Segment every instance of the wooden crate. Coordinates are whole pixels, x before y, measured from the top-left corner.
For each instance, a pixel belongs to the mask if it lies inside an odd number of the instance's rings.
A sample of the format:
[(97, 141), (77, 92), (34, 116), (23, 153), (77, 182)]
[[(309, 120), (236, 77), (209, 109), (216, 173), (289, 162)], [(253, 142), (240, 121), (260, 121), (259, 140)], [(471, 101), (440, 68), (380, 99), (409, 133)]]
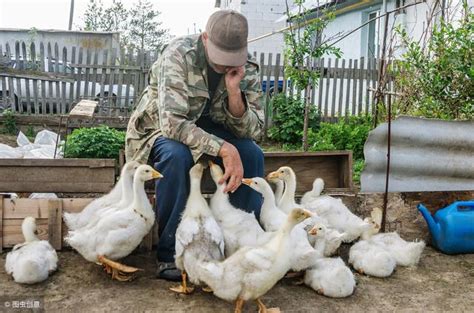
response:
[[(81, 211), (95, 198), (78, 198), (46, 199), (6, 198), (0, 195), (0, 253), (5, 248), (10, 248), (19, 243), (24, 242), (21, 227), (24, 218), (28, 216), (35, 217), (38, 231), (38, 237), (43, 240), (48, 240), (56, 250), (61, 250), (63, 246), (68, 245), (63, 241), (68, 231), (66, 224), (62, 221), (62, 216), (64, 212), (76, 213)], [(153, 228), (150, 232), (143, 240), (141, 246), (147, 250), (151, 250), (152, 244), (157, 243), (156, 234), (157, 229)]]
[(52, 192), (75, 193), (104, 193), (110, 191), (114, 185), (115, 181), (115, 160), (111, 159), (0, 159), (0, 192)]
[[(327, 152), (264, 152), (265, 162), (265, 175), (276, 170), (282, 166), (290, 166), (295, 172), (297, 179), (297, 185), (296, 194), (301, 195), (305, 192), (312, 189), (312, 184), (315, 178), (319, 177), (323, 179), (325, 183), (325, 192), (353, 192), (352, 177), (352, 151), (329, 151)], [(202, 185), (203, 193), (213, 193), (215, 190), (215, 185), (210, 176), (207, 170)]]

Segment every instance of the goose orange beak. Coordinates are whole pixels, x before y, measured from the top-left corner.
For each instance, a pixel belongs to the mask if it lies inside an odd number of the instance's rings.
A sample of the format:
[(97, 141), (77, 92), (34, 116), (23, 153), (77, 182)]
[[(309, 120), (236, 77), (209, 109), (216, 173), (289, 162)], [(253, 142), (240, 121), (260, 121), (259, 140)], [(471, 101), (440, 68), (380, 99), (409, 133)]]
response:
[(317, 229), (318, 228), (314, 227), (312, 229), (308, 231), (309, 234), (314, 236), (317, 235)]
[(249, 186), (251, 185), (253, 181), (252, 179), (248, 179), (244, 178), (243, 180), (242, 178), (242, 183), (248, 186)]
[(152, 177), (155, 179), (163, 178), (163, 175), (157, 171), (155, 170), (153, 170), (152, 173)]
[(272, 180), (279, 179), (280, 177), (279, 173), (278, 171), (274, 171), (274, 172), (269, 173), (266, 178), (268, 180)]

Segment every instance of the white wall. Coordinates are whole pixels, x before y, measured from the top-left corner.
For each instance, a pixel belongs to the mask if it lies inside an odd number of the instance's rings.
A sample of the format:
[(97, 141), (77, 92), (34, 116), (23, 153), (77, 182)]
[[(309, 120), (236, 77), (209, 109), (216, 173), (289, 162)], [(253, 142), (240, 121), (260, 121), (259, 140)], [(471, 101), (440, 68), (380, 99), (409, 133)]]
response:
[[(49, 41), (52, 46), (52, 52), (54, 56), (54, 44), (58, 42), (59, 55), (62, 60), (62, 51), (63, 47), (67, 47), (67, 57), (69, 62), (72, 54), (72, 47), (76, 47), (76, 59), (78, 56), (79, 50), (82, 46), (84, 53), (84, 62), (87, 49), (91, 51), (116, 48), (119, 49), (119, 33), (107, 32), (92, 32), (74, 31), (52, 30), (38, 30), (32, 34), (29, 29), (0, 29), (0, 43), (4, 54), (6, 42), (9, 44), (11, 53), (14, 54), (16, 41), (23, 41), (27, 46), (27, 51), (29, 52), (28, 46), (33, 42), (35, 43), (37, 54), (39, 51), (41, 41), (45, 46), (45, 53), (47, 56), (47, 45)], [(102, 61), (102, 53), (98, 54), (99, 65)], [(109, 57), (112, 54), (110, 50)]]
[[(221, 0), (221, 8), (223, 9), (227, 8), (236, 10), (243, 14), (247, 18), (249, 25), (249, 39), (253, 39), (265, 34), (281, 29), (286, 25), (285, 21), (277, 23), (274, 22), (285, 14), (286, 14), (286, 7), (285, 0)], [(282, 34), (276, 34), (269, 37), (253, 42), (249, 44), (249, 52), (268, 53), (272, 53), (274, 54), (283, 52), (284, 43)], [(289, 1), (290, 8), (293, 6), (293, 1)]]

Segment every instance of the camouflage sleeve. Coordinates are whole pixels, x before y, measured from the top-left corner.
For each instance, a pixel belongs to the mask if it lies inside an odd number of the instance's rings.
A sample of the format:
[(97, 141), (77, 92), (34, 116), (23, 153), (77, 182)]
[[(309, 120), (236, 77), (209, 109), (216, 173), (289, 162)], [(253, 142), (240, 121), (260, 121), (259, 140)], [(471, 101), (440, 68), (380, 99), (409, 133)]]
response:
[(249, 138), (258, 139), (264, 125), (264, 114), (261, 103), (262, 99), (262, 95), (259, 75), (258, 74), (258, 65), (250, 61), (246, 66), (246, 74), (243, 81), (241, 83), (241, 87), (244, 104), (246, 105), (246, 109), (244, 113), (241, 117), (234, 117), (227, 108), (227, 102), (224, 108), (226, 115), (226, 126), (237, 136), (243, 138)]
[(157, 68), (158, 81), (157, 87), (158, 99), (158, 107), (160, 123), (163, 136), (181, 142), (190, 148), (194, 161), (196, 161), (204, 154), (208, 154), (216, 157), (224, 141), (224, 140), (214, 135), (208, 133), (199, 127), (190, 119), (189, 115), (190, 107), (188, 99), (188, 84), (186, 80), (187, 74), (185, 61), (182, 55), (175, 51), (171, 51), (161, 56), (162, 62)]

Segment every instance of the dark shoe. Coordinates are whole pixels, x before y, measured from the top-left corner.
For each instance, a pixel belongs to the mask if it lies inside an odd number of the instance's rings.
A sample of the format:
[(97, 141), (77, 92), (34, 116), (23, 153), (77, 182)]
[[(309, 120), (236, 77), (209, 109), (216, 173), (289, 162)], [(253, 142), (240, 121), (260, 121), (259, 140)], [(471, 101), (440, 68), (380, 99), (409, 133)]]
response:
[(164, 279), (170, 281), (180, 281), (182, 280), (181, 275), (181, 270), (177, 269), (175, 263), (173, 262), (157, 262), (157, 270), (156, 277), (159, 279)]

